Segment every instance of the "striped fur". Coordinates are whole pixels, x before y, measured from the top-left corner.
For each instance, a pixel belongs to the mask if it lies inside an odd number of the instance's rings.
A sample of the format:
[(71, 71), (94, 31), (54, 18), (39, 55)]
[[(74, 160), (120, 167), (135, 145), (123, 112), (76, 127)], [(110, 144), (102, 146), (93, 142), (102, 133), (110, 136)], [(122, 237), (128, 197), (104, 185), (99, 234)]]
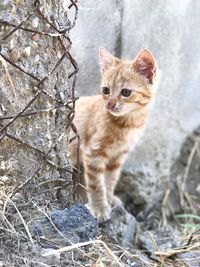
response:
[[(142, 50), (133, 61), (123, 61), (116, 58), (104, 49), (100, 49), (100, 61), (102, 73), (101, 88), (101, 95), (88, 97), (81, 97), (76, 104), (76, 114), (74, 122), (79, 132), (81, 140), (81, 158), (83, 162), (85, 173), (86, 186), (88, 190), (88, 197), (89, 207), (94, 216), (96, 216), (99, 222), (107, 221), (110, 218), (111, 206), (119, 204), (120, 200), (114, 195), (114, 190), (119, 178), (121, 167), (129, 151), (132, 150), (143, 132), (149, 115), (149, 107), (152, 102), (159, 79), (159, 71), (154, 58), (148, 50)], [(76, 165), (76, 141), (74, 140), (71, 145), (71, 151), (73, 164)], [(129, 97), (125, 97), (120, 93), (123, 88), (133, 91)], [(116, 104), (111, 110), (108, 106), (109, 100)], [(103, 87), (109, 88), (110, 94), (104, 94), (103, 92)]]

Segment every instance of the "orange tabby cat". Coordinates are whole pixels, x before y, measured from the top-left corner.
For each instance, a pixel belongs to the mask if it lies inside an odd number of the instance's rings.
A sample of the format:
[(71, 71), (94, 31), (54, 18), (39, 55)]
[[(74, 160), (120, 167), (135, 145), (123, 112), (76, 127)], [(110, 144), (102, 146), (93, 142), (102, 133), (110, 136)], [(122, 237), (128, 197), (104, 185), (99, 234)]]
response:
[[(123, 61), (113, 56), (105, 49), (101, 47), (99, 55), (102, 76), (101, 85), (101, 96), (81, 97), (76, 103), (76, 114), (74, 122), (79, 132), (81, 141), (81, 148), (80, 146), (81, 157), (84, 167), (89, 209), (99, 222), (107, 221), (110, 217), (112, 206), (120, 203), (120, 201), (114, 194), (114, 190), (120, 174), (121, 167), (129, 151), (133, 149), (143, 131), (149, 115), (149, 108), (153, 98), (159, 79), (159, 70), (152, 54), (146, 49), (142, 50), (133, 61)], [(76, 158), (77, 144), (74, 140), (70, 146), (73, 164), (76, 165)]]

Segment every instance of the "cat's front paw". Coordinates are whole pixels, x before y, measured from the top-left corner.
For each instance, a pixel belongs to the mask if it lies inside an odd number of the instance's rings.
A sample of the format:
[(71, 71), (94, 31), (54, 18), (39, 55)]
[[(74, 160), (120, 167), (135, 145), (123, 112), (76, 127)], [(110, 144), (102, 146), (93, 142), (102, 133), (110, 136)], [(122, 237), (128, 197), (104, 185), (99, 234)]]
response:
[(108, 198), (109, 203), (112, 207), (116, 206), (120, 206), (124, 204), (122, 203), (121, 199), (114, 195)]
[(110, 217), (111, 213), (111, 207), (110, 205), (106, 205), (99, 207), (91, 207), (89, 204), (88, 207), (92, 215), (97, 219), (98, 223), (102, 223), (107, 221), (109, 220), (111, 216)]

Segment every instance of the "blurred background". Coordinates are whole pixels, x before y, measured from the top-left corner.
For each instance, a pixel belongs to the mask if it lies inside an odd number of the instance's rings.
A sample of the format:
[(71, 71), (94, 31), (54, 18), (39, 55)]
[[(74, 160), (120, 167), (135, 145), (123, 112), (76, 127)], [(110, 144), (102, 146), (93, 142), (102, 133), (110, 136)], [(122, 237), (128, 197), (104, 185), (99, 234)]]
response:
[(162, 72), (161, 82), (157, 92), (155, 103), (147, 129), (140, 143), (134, 152), (130, 155), (129, 159), (124, 168), (127, 171), (135, 172), (151, 178), (152, 183), (143, 185), (153, 188), (152, 195), (157, 187), (169, 180), (171, 173), (171, 169), (180, 153), (181, 148), (186, 139), (200, 124), (200, 90), (199, 86), (200, 82), (200, 18), (199, 14), (200, 6), (200, 1), (184, 0), (180, 1), (168, 0), (164, 1), (148, 0), (141, 1), (131, 0), (109, 0), (105, 1), (97, 0), (91, 0), (87, 1), (80, 1), (79, 6), (79, 16), (76, 27), (72, 30), (71, 35), (73, 42), (72, 51), (77, 60), (80, 70), (78, 79), (77, 92), (78, 96), (97, 94), (99, 89), (100, 72), (98, 62), (98, 48), (102, 46), (109, 50), (113, 54), (124, 59), (133, 59), (138, 52), (144, 48), (150, 49), (154, 55)]

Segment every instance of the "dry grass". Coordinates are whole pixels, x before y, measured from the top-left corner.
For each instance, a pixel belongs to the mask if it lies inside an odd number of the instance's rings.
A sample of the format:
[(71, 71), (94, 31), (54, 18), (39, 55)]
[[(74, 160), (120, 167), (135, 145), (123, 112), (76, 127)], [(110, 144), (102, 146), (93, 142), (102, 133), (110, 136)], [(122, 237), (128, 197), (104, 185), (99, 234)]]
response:
[[(55, 246), (52, 240), (39, 240), (34, 236), (30, 227), (33, 217), (37, 218), (40, 214), (48, 216), (48, 212), (42, 207), (40, 207), (32, 201), (23, 204), (18, 201), (11, 199), (5, 192), (1, 191), (1, 202), (3, 205), (0, 214), (1, 259), (5, 266), (50, 266), (46, 261), (51, 255), (53, 251), (47, 251), (41, 255), (39, 249), (39, 245), (43, 242), (54, 245), (55, 250), (59, 253), (61, 258), (59, 266), (79, 266), (102, 267), (109, 266), (113, 267), (132, 266), (147, 266), (151, 267), (156, 266), (193, 266), (192, 260), (190, 259), (192, 265), (184, 265), (183, 259), (175, 258), (180, 253), (200, 250), (200, 233), (198, 232), (184, 234), (181, 236), (184, 246), (164, 251), (160, 250), (152, 235), (151, 237), (155, 246), (155, 250), (152, 254), (150, 258), (145, 255), (146, 251), (138, 249), (129, 249), (123, 248), (117, 244), (110, 242), (102, 237), (99, 239), (82, 243), (70, 244), (64, 247)], [(60, 239), (65, 239), (69, 242), (66, 236), (61, 233), (54, 225)], [(166, 201), (168, 193), (166, 193), (163, 203), (166, 204)], [(26, 210), (24, 209), (24, 205), (26, 206)], [(163, 207), (162, 212), (165, 212)]]
[[(182, 177), (182, 182), (179, 186), (179, 195), (183, 209), (183, 213), (174, 218), (181, 233), (179, 237), (181, 241), (181, 246), (168, 249), (164, 251), (159, 248), (158, 242), (150, 232), (150, 236), (151, 240), (154, 245), (154, 251), (150, 253), (140, 248), (136, 244), (134, 248), (123, 248), (119, 244), (111, 242), (107, 237), (101, 236), (95, 240), (91, 241), (73, 244), (66, 235), (59, 231), (49, 216), (48, 210), (52, 208), (62, 208), (62, 203), (56, 202), (55, 184), (63, 181), (38, 181), (38, 190), (31, 190), (30, 181), (21, 183), (18, 188), (11, 184), (7, 185), (1, 184), (0, 197), (0, 266), (55, 266), (47, 262), (54, 252), (56, 251), (60, 256), (60, 261), (56, 266), (69, 266), (100, 267), (145, 266), (149, 267), (162, 266), (200, 266), (200, 257), (191, 258), (188, 253), (195, 253), (200, 252), (200, 230), (188, 226), (191, 225), (198, 226), (200, 223), (199, 211), (196, 206), (197, 200), (186, 191), (186, 184), (193, 159), (199, 148), (199, 140), (195, 140), (194, 145), (190, 153), (185, 171)], [(57, 242), (46, 237), (38, 237), (34, 235), (32, 225), (33, 221), (45, 216), (48, 218), (54, 228), (57, 232), (58, 238)], [(166, 190), (162, 203), (160, 222), (161, 226), (168, 225), (168, 203), (170, 195), (170, 190)], [(41, 248), (48, 245), (53, 247), (54, 251), (44, 251), (41, 254)], [(61, 246), (58, 240), (66, 240), (68, 246)], [(184, 252), (186, 256), (184, 259), (180, 257)], [(186, 214), (186, 210), (192, 212)], [(162, 241), (167, 242), (164, 237)]]

